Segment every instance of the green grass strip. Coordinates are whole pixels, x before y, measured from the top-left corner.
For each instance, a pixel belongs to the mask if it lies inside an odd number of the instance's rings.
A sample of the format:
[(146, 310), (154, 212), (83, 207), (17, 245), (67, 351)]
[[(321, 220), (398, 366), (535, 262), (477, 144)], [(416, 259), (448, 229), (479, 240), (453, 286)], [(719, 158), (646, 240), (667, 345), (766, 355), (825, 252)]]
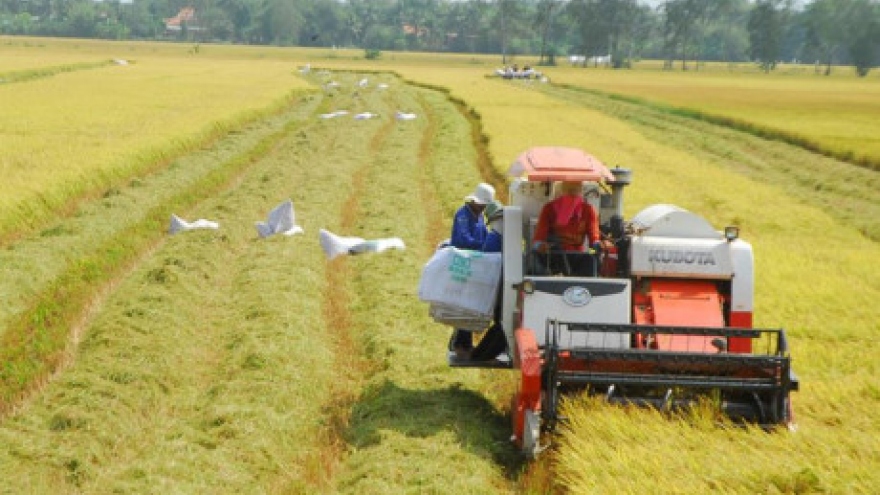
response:
[(158, 241), (164, 234), (169, 211), (183, 210), (216, 193), (257, 158), (266, 154), (275, 144), (302, 123), (292, 120), (281, 129), (263, 138), (257, 145), (238, 154), (220, 164), (203, 178), (174, 194), (168, 202), (145, 213), (141, 220), (124, 228), (94, 247), (93, 252), (74, 261), (44, 290), (34, 297), (34, 302), (11, 322), (0, 340), (0, 415), (8, 413), (21, 398), (35, 385), (47, 379), (65, 360), (71, 329), (82, 317), (84, 309), (100, 289), (137, 259), (148, 246)]

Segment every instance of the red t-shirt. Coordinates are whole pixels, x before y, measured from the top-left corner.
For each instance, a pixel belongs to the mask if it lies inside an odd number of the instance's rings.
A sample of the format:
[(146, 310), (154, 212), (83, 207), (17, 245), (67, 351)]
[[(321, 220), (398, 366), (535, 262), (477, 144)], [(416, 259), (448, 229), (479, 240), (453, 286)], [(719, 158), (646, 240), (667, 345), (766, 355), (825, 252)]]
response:
[(585, 238), (589, 240), (588, 244), (591, 245), (600, 239), (598, 216), (594, 208), (579, 196), (569, 196), (565, 195), (549, 202), (542, 208), (536, 227), (533, 242), (547, 242), (550, 236), (558, 241), (561, 249), (569, 251), (584, 251), (584, 244)]

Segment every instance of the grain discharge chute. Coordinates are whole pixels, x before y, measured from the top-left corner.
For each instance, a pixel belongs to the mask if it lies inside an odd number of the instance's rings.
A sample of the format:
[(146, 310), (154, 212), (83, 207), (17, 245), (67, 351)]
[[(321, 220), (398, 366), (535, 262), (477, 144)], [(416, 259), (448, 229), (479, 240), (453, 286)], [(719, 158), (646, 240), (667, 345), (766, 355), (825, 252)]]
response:
[[(784, 330), (753, 328), (754, 263), (751, 245), (739, 238), (736, 226), (719, 232), (700, 216), (673, 205), (660, 204), (647, 207), (628, 221), (623, 217), (623, 195), (633, 176), (628, 169), (605, 167), (598, 159), (576, 148), (540, 147), (524, 151), (511, 166), (510, 205), (504, 208), (504, 237), (500, 280), (501, 316), (510, 358), (485, 362), (450, 360), (450, 367), (514, 368), (521, 382), (512, 409), (513, 439), (519, 449), (532, 457), (542, 449), (540, 433), (553, 429), (559, 420), (559, 395), (569, 390), (588, 390), (612, 401), (674, 410), (708, 398), (733, 419), (768, 426), (794, 426), (789, 393), (798, 389)], [(554, 197), (555, 183), (575, 181), (583, 184), (583, 198), (597, 210), (604, 247), (601, 251), (570, 254), (588, 257), (594, 268), (588, 276), (559, 270), (548, 274), (538, 252), (531, 250), (533, 234), (542, 206)]]

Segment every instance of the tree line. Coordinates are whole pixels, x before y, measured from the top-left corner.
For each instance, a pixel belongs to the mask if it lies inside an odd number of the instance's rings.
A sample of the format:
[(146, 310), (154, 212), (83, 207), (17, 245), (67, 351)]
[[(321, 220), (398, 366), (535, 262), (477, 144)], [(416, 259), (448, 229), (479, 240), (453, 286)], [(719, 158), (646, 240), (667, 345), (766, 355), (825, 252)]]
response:
[(662, 59), (669, 69), (697, 70), (702, 61), (755, 62), (768, 72), (782, 62), (812, 63), (827, 74), (837, 64), (855, 65), (858, 76), (865, 76), (880, 58), (880, 0), (813, 0), (804, 6), (791, 0), (667, 0), (650, 3), (634, 0), (101, 0), (0, 0), (0, 34), (12, 34), (117, 39), (168, 40), (289, 46), (334, 47), (358, 47), (376, 56), (383, 50), (430, 51), (501, 54), (503, 63), (518, 55), (538, 55), (540, 64), (553, 65), (559, 57), (576, 55), (609, 57), (614, 68), (626, 67), (639, 59)]

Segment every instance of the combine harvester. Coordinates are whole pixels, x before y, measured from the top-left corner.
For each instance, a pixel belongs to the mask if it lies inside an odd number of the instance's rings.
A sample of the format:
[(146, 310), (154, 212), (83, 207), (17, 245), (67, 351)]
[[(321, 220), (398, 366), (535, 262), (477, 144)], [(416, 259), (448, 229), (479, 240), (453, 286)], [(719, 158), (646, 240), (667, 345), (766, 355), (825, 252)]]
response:
[[(739, 238), (736, 226), (720, 232), (699, 216), (675, 206), (660, 204), (647, 207), (627, 222), (623, 216), (623, 192), (631, 180), (631, 170), (620, 168), (608, 169), (600, 161), (578, 149), (541, 146), (522, 153), (511, 167), (510, 205), (504, 208), (503, 268), (501, 277), (502, 319), (511, 360), (459, 361), (450, 358), (450, 366), (519, 369), (520, 389), (512, 404), (513, 440), (525, 455), (535, 456), (543, 449), (539, 434), (553, 429), (559, 420), (558, 407), (561, 392), (586, 389), (616, 403), (650, 405), (665, 411), (689, 406), (698, 400), (713, 400), (730, 419), (769, 426), (794, 426), (789, 393), (798, 389), (798, 381), (793, 372), (785, 332), (780, 329), (752, 329), (754, 273), (752, 246)], [(539, 254), (530, 249), (533, 231), (542, 206), (552, 198), (553, 185), (561, 181), (582, 181), (584, 198), (596, 208), (606, 248), (603, 253), (568, 254), (572, 256), (590, 256), (596, 276), (573, 276), (567, 273), (541, 274)], [(438, 322), (454, 325), (454, 320), (436, 318)]]

